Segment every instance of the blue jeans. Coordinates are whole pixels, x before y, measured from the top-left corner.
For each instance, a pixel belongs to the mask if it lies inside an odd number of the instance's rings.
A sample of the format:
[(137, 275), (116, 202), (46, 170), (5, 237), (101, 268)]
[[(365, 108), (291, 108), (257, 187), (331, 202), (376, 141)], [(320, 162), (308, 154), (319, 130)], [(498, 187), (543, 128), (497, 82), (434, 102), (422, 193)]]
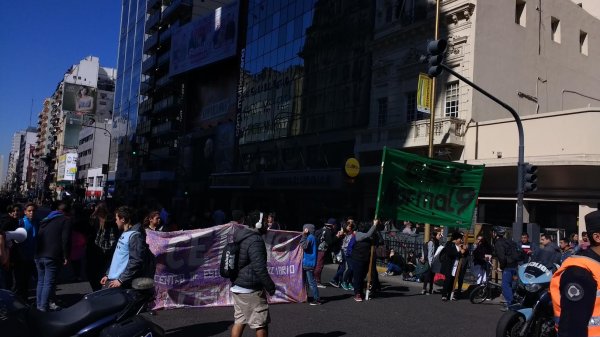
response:
[(37, 309), (43, 311), (48, 311), (49, 307), (49, 298), (54, 294), (56, 283), (56, 278), (59, 266), (59, 261), (52, 258), (43, 257), (35, 260), (38, 274), (38, 278), (36, 292)]
[(332, 280), (333, 282), (338, 283), (342, 282), (344, 273), (346, 270), (346, 261), (345, 254), (342, 254), (342, 260), (338, 266), (336, 273)]
[(513, 278), (516, 274), (518, 269), (514, 268), (505, 268), (502, 272), (502, 293), (507, 303), (507, 306), (511, 304), (513, 300)]
[(315, 279), (314, 274), (314, 270), (312, 269), (307, 269), (305, 270), (304, 270), (306, 277), (307, 282), (311, 291), (313, 295), (313, 299), (314, 301), (319, 300), (319, 293), (316, 280)]
[(387, 272), (390, 272), (395, 274), (399, 274), (402, 272), (401, 267), (393, 263), (389, 262), (387, 266)]

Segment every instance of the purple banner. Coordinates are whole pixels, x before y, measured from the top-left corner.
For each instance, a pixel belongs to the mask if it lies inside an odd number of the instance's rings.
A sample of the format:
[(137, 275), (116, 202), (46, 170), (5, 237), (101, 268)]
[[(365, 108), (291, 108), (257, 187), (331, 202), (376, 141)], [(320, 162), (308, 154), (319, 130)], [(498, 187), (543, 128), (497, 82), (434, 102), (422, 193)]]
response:
[[(221, 253), (227, 242), (232, 241), (233, 233), (243, 226), (226, 224), (205, 229), (174, 232), (165, 232), (147, 231), (147, 241), (156, 258), (155, 290), (157, 295), (152, 309), (165, 309), (181, 307), (195, 307), (228, 306), (233, 305), (230, 289), (232, 282), (221, 277), (219, 271)], [(302, 277), (302, 251), (299, 245), (301, 234), (297, 232), (281, 231), (269, 231), (263, 237), (266, 243), (268, 272), (276, 285), (277, 290), (274, 296), (269, 297), (269, 303), (305, 302), (307, 296)]]

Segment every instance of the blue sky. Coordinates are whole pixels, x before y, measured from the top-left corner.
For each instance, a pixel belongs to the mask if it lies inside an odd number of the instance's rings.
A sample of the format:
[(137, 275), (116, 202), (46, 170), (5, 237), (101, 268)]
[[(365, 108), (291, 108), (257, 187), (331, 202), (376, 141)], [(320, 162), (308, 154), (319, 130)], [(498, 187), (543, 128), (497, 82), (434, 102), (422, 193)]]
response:
[(82, 59), (90, 55), (99, 57), (101, 66), (116, 68), (121, 9), (122, 0), (31, 0), (29, 1), (13, 1), (0, 12), (0, 20), (3, 24), (0, 35), (0, 154), (4, 155), (4, 164), (1, 170), (6, 171), (13, 133), (29, 126), (31, 110), (31, 124), (37, 127), (37, 120), (44, 99), (52, 94), (68, 68)]

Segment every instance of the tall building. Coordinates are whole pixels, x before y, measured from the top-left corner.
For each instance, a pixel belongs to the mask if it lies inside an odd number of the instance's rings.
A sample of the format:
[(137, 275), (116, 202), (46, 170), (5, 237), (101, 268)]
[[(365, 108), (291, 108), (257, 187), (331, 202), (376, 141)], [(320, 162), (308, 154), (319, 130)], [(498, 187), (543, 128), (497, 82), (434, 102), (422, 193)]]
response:
[(34, 168), (33, 161), (33, 155), (37, 134), (36, 130), (33, 126), (25, 130), (16, 132), (13, 137), (12, 147), (9, 158), (7, 178), (5, 182), (7, 190), (17, 196), (22, 197), (26, 197), (33, 192), (33, 172)]
[[(34, 163), (35, 188), (37, 197), (42, 198), (62, 197), (64, 190), (70, 190), (70, 194), (76, 196), (80, 192), (82, 180), (77, 183), (78, 157), (78, 147), (80, 143), (80, 131), (88, 127), (95, 121), (109, 121), (112, 117), (114, 86), (116, 75), (115, 69), (100, 66), (99, 59), (93, 56), (88, 56), (71, 66), (65, 73), (62, 80), (58, 84), (52, 96), (44, 101), (44, 106), (39, 115), (37, 132), (38, 138), (35, 148)], [(79, 168), (86, 170), (87, 166)]]
[[(441, 1), (440, 36), (448, 40), (445, 62), (458, 73), (469, 79), (513, 108), (523, 121), (525, 140), (525, 160), (539, 167), (538, 190), (526, 194), (524, 222), (539, 224), (543, 230), (571, 233), (577, 231), (579, 220), (589, 211), (597, 208), (600, 201), (600, 151), (596, 145), (600, 139), (596, 127), (600, 121), (599, 106), (600, 69), (594, 65), (600, 60), (598, 39), (594, 35), (600, 28), (597, 6), (594, 2), (552, 0), (543, 2), (519, 0), (486, 2), (460, 1)], [(435, 25), (435, 1), (409, 1), (401, 8), (393, 1), (378, 1), (373, 48), (373, 81), (369, 127), (357, 134), (356, 149), (368, 186), (376, 186), (382, 147), (387, 146), (427, 155), (430, 117), (417, 111), (415, 101), (418, 73), (426, 69), (419, 61), (419, 56), (426, 53), (426, 43), (432, 39)], [(477, 221), (509, 226), (515, 220), (518, 144), (517, 125), (509, 112), (450, 74), (438, 75), (435, 95), (434, 156), (440, 159), (486, 165), (478, 206)], [(376, 189), (364, 189), (364, 205), (375, 204)]]
[[(130, 154), (131, 142), (135, 140), (140, 103), (146, 99), (145, 95), (147, 82), (142, 76), (143, 52), (143, 45), (145, 37), (145, 26), (147, 15), (146, 8), (146, 0), (122, 0), (121, 24), (119, 38), (117, 75), (111, 133), (113, 137), (113, 143), (110, 148), (110, 157), (114, 159), (115, 166), (111, 164), (107, 183), (109, 193), (113, 193), (119, 184), (123, 190), (130, 186), (134, 167)], [(160, 7), (161, 1), (150, 1)]]

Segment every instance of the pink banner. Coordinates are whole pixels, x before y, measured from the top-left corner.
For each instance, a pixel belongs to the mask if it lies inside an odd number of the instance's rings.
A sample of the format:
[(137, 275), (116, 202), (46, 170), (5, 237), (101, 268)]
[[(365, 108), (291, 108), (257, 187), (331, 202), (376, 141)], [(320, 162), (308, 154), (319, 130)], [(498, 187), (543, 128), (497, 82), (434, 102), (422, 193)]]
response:
[[(156, 258), (155, 290), (156, 296), (153, 309), (188, 307), (233, 306), (230, 290), (231, 282), (221, 277), (219, 271), (221, 253), (226, 243), (232, 241), (234, 231), (240, 229), (240, 225), (226, 224), (205, 229), (173, 232), (147, 231), (147, 241)], [(279, 231), (269, 231), (263, 237), (266, 243), (268, 272), (275, 283), (277, 290), (274, 296), (269, 297), (269, 303), (305, 302), (307, 296), (302, 277), (302, 251), (299, 244), (301, 236), (299, 232)]]

